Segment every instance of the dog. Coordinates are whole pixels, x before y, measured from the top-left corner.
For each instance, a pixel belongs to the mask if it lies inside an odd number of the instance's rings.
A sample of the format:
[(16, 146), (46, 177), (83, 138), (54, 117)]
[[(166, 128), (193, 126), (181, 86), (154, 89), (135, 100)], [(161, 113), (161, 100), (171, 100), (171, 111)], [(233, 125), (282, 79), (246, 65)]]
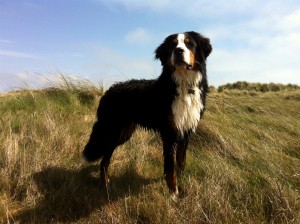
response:
[(162, 69), (162, 73), (157, 79), (151, 80), (133, 80), (117, 83), (111, 86), (101, 98), (97, 112), (97, 119), (92, 128), (92, 132), (83, 152), (83, 157), (87, 162), (92, 162), (102, 158), (100, 165), (100, 179), (102, 183), (109, 183), (108, 170), (111, 157), (116, 147), (128, 141), (138, 126), (140, 126), (148, 130), (153, 130), (159, 134), (163, 142), (164, 172), (165, 179), (169, 190), (172, 195), (178, 195), (178, 190), (176, 170), (180, 173), (184, 170), (186, 162), (186, 152), (190, 136), (196, 129), (205, 109), (208, 87), (206, 69), (206, 59), (212, 51), (212, 47), (209, 39), (201, 34), (193, 31), (183, 33), (173, 34), (167, 37), (163, 42), (155, 51), (155, 58), (161, 61)]

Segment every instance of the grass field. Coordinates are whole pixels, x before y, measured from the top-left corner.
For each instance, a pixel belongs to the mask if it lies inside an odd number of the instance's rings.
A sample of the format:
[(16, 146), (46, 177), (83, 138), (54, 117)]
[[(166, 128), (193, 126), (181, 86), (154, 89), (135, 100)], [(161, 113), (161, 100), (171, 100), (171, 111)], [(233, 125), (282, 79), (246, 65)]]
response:
[(81, 163), (81, 153), (90, 133), (99, 99), (103, 93), (103, 89), (85, 81), (75, 84), (66, 79), (63, 85), (41, 90), (22, 90), (0, 95), (0, 223), (173, 223), (300, 223), (300, 90), (268, 92), (232, 90), (212, 91), (207, 100), (207, 109), (197, 131), (192, 137), (187, 156), (187, 167), (179, 182), (184, 190), (184, 197), (175, 202), (170, 197), (163, 176), (163, 163), (161, 141), (157, 135), (140, 129), (134, 135), (132, 139), (115, 151), (110, 167), (111, 183), (109, 189), (99, 189), (99, 163), (87, 164)]

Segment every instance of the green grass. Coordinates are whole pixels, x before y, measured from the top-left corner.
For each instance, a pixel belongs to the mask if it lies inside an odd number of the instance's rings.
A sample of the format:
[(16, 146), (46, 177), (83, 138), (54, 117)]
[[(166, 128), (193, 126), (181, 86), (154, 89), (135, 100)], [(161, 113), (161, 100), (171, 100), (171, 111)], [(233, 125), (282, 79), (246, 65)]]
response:
[(192, 136), (187, 156), (187, 167), (179, 182), (184, 191), (184, 197), (175, 202), (170, 197), (163, 176), (163, 163), (160, 139), (155, 133), (138, 130), (130, 140), (114, 152), (110, 167), (111, 183), (109, 189), (99, 189), (99, 163), (87, 164), (81, 163), (81, 153), (90, 133), (99, 99), (103, 93), (103, 89), (85, 81), (74, 82), (63, 76), (63, 84), (41, 90), (24, 90), (0, 95), (0, 223), (173, 223), (300, 223), (300, 90), (294, 90), (262, 93), (253, 91), (227, 90), (219, 93), (214, 91), (208, 96), (207, 103), (208, 107), (196, 133)]

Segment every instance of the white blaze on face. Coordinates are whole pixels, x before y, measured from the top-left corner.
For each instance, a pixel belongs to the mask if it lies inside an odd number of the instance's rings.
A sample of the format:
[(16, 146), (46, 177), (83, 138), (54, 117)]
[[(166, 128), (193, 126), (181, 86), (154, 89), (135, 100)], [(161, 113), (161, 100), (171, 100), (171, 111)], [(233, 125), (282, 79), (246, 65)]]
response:
[[(186, 47), (185, 42), (185, 38), (186, 38), (184, 34), (178, 34), (177, 39), (177, 43), (178, 43), (175, 49), (178, 48), (184, 49), (183, 50), (183, 61), (189, 65), (191, 64), (190, 50)], [(173, 51), (172, 58), (172, 64), (175, 65), (175, 58), (174, 53)]]

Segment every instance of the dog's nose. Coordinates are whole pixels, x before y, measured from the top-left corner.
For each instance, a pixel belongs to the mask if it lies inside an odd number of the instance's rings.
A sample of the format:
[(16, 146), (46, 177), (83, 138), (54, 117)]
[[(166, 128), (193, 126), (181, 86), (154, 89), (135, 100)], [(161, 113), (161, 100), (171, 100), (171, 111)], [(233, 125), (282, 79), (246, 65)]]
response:
[(174, 52), (176, 55), (180, 55), (184, 53), (184, 50), (181, 48), (176, 48), (174, 51)]

